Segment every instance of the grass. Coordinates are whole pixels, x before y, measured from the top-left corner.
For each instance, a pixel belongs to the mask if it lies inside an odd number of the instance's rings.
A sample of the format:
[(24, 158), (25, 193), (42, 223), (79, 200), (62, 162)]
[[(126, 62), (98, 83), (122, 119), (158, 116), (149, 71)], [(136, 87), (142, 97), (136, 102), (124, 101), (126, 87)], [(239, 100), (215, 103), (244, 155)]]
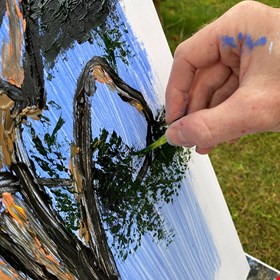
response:
[[(243, 138), (234, 144), (222, 144), (209, 154), (236, 227), (243, 247), (246, 252), (276, 268), (280, 269), (280, 252), (279, 248), (280, 238), (280, 134), (276, 133), (264, 133), (266, 134), (251, 135)], [(163, 0), (161, 3), (161, 14), (163, 27), (171, 49), (174, 52), (176, 46), (182, 41), (188, 38), (202, 26), (223, 14), (228, 9), (239, 1), (205, 0), (182, 0), (178, 1), (170, 0)], [(279, 0), (272, 0), (270, 1), (260, 1), (266, 4), (279, 7)]]

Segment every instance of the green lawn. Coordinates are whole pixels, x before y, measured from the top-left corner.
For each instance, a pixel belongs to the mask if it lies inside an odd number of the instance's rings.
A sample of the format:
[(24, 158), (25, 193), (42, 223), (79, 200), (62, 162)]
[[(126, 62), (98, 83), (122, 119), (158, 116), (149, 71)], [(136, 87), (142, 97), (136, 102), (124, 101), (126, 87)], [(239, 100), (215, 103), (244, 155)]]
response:
[[(272, 133), (266, 133), (252, 136), (248, 136), (233, 144), (223, 144), (217, 147), (210, 155), (211, 160), (223, 191), (245, 251), (250, 254), (276, 268), (280, 269), (280, 252), (279, 248), (280, 240), (280, 134)], [(167, 37), (171, 50), (174, 51), (177, 45), (190, 36), (202, 26), (223, 14), (226, 10), (239, 1), (205, 0), (163, 0), (161, 3), (161, 14), (163, 27)], [(279, 0), (259, 1), (268, 4), (280, 7)]]

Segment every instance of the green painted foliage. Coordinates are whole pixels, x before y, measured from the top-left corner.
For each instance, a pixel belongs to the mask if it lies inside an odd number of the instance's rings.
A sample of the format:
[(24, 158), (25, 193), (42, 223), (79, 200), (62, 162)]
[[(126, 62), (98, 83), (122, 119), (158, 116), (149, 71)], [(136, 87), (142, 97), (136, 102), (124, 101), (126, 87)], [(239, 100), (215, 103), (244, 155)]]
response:
[[(146, 155), (150, 158), (149, 165), (143, 177), (136, 175), (144, 162), (144, 158), (137, 155), (135, 147), (129, 147), (123, 143), (122, 139), (114, 131), (111, 135), (104, 129), (98, 138), (94, 139), (92, 146), (94, 150), (94, 168), (95, 188), (100, 200), (100, 207), (103, 219), (107, 226), (107, 230), (113, 235), (113, 244), (119, 257), (126, 259), (127, 255), (135, 250), (140, 246), (142, 236), (149, 233), (156, 242), (164, 242), (167, 246), (172, 240), (174, 233), (171, 227), (166, 225), (160, 213), (162, 206), (166, 203), (172, 203), (179, 192), (181, 186), (181, 182), (185, 174), (189, 157), (189, 151), (182, 148), (174, 147), (167, 144), (159, 147)], [(165, 127), (160, 124), (154, 130), (154, 137), (155, 139), (164, 133)]]

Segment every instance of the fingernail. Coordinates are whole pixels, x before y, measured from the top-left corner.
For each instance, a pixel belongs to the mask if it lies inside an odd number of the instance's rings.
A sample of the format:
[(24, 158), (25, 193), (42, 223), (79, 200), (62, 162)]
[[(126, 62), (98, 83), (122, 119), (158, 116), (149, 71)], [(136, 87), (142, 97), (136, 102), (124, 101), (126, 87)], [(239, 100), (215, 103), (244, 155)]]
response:
[(174, 144), (167, 134), (165, 134), (166, 136), (166, 140), (169, 145), (173, 146), (177, 146), (178, 145)]
[(173, 140), (175, 133), (176, 135), (176, 129), (173, 128), (172, 125), (168, 127), (165, 133), (166, 140), (168, 144), (173, 146), (177, 146), (176, 143), (175, 144)]

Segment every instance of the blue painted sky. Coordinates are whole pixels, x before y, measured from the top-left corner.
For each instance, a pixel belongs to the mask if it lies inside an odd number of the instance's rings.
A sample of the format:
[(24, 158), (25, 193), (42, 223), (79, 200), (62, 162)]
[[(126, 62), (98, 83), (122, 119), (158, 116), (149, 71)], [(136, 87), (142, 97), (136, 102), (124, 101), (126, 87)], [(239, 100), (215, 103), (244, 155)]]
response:
[[(150, 279), (166, 279), (199, 280), (214, 279), (219, 266), (219, 259), (209, 230), (194, 194), (194, 186), (189, 172), (178, 197), (174, 203), (163, 207), (162, 214), (170, 228), (174, 228), (176, 236), (170, 246), (166, 249), (164, 245), (153, 243), (151, 236), (145, 236), (140, 247), (135, 255), (130, 255), (125, 262), (116, 260), (123, 279), (131, 280)], [(45, 71), (45, 85), (48, 101), (52, 100), (61, 106), (61, 110), (50, 109), (43, 114), (50, 119), (54, 128), (60, 113), (65, 122), (57, 140), (62, 144), (61, 150), (66, 157), (70, 156), (69, 145), (73, 140), (73, 98), (77, 84), (77, 80), (85, 65), (93, 56), (104, 56), (102, 42), (91, 44), (87, 42), (81, 45), (77, 43), (57, 60), (53, 69)], [(133, 107), (121, 101), (117, 94), (109, 91), (104, 85), (97, 83), (97, 90), (92, 99), (92, 125), (93, 137), (98, 136), (103, 126), (109, 131), (115, 130), (128, 145), (145, 146), (146, 122), (144, 117)], [(129, 58), (129, 65), (124, 64), (121, 60), (117, 58), (117, 67), (119, 75), (127, 84), (143, 93), (144, 96), (154, 113), (162, 107), (157, 99), (153, 86), (154, 77), (143, 46), (136, 39), (119, 5), (117, 9), (120, 18), (126, 26), (128, 33), (121, 30), (123, 36), (135, 55)], [(40, 137), (43, 137), (46, 128), (39, 121), (33, 121), (32, 125)], [(27, 149), (32, 149), (29, 133), (24, 133), (24, 139)], [(7, 33), (4, 23), (0, 30), (0, 41)], [(43, 171), (38, 168), (38, 173), (42, 176), (47, 176)], [(49, 72), (54, 76), (51, 80), (47, 79)]]

